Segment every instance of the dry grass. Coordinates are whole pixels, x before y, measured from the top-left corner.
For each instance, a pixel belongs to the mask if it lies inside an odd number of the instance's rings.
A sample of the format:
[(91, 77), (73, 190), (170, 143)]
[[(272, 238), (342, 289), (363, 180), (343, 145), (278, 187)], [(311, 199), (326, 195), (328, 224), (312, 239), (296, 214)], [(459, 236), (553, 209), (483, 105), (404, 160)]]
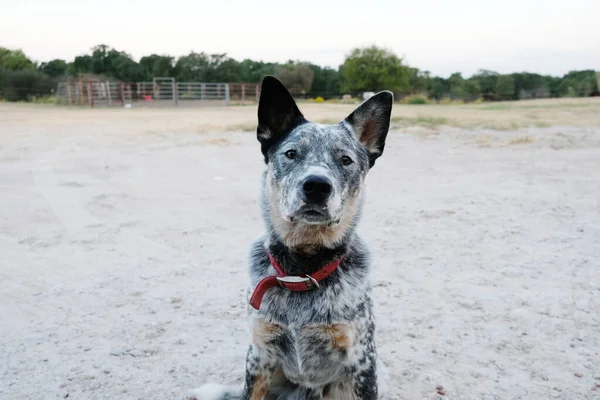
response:
[(488, 148), (492, 147), (493, 144), (496, 139), (497, 138), (493, 135), (489, 134), (477, 134), (475, 137), (475, 143), (478, 147), (483, 148)]
[(456, 105), (429, 105), (417, 107), (406, 105), (395, 105), (393, 114), (395, 122), (402, 126), (406, 124), (411, 124), (429, 127), (434, 127), (442, 125), (451, 126), (467, 129), (477, 128), (504, 131), (513, 130), (526, 127), (546, 127), (559, 125), (582, 126), (600, 126), (600, 98), (585, 98), (583, 99), (560, 99), (532, 100), (512, 102), (474, 104)]
[(531, 143), (535, 141), (535, 139), (529, 136), (523, 136), (515, 138), (514, 138), (509, 141), (509, 145), (518, 145), (527, 144)]
[(212, 138), (205, 140), (205, 143), (222, 147), (229, 146), (233, 144), (229, 139), (225, 138), (221, 138), (217, 137), (218, 138)]
[[(36, 125), (43, 120), (58, 126), (70, 127), (74, 124), (90, 123), (90, 127), (99, 128), (105, 123), (121, 122), (134, 129), (141, 129), (145, 132), (165, 133), (187, 131), (199, 133), (222, 131), (244, 131), (253, 132), (256, 128), (256, 106), (154, 108), (112, 109), (67, 108), (53, 105), (0, 103), (0, 127), (9, 127), (14, 124), (29, 124)], [(600, 126), (600, 98), (587, 98), (583, 99), (556, 99), (493, 103), (454, 105), (424, 105), (420, 106), (396, 104), (393, 110), (393, 123), (397, 127), (421, 126), (430, 129), (437, 129), (442, 126), (451, 126), (467, 129), (478, 128), (503, 131), (529, 127), (545, 127), (561, 125), (578, 126)], [(300, 107), (306, 117), (311, 120), (323, 123), (338, 123), (355, 109), (355, 104), (302, 103)]]
[(415, 126), (420, 126), (428, 128), (436, 128), (443, 125), (455, 125), (455, 121), (451, 121), (447, 118), (443, 117), (429, 116), (425, 116), (419, 115), (415, 117), (409, 117), (393, 116), (392, 121), (395, 125), (400, 127)]

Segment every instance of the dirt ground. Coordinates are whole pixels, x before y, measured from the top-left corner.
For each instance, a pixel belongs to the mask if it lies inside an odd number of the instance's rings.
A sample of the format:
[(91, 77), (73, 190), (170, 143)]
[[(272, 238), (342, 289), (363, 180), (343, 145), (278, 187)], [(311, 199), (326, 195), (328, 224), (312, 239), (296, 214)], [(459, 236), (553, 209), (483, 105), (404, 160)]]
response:
[[(245, 319), (246, 261), (250, 242), (262, 233), (258, 202), (262, 157), (253, 132), (256, 107), (91, 110), (0, 103), (0, 399), (183, 399), (187, 390), (205, 382), (240, 383), (249, 334)], [(385, 153), (367, 178), (367, 199), (360, 231), (373, 251), (373, 280), (378, 329), (378, 348), (389, 374), (387, 399), (600, 399), (600, 100), (568, 100), (453, 106), (397, 106)], [(300, 104), (308, 118), (327, 122), (343, 119), (354, 106)], [(438, 384), (444, 387), (445, 396), (435, 393)]]

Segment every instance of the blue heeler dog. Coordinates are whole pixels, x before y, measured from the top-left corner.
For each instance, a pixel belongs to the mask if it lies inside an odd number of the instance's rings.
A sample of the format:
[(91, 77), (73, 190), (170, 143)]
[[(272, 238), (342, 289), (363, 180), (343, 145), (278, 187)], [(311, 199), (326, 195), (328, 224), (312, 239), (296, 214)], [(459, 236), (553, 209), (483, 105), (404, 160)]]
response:
[(245, 383), (240, 389), (208, 384), (193, 391), (191, 397), (200, 400), (285, 400), (318, 400), (322, 399), (363, 400), (378, 399), (377, 355), (374, 340), (375, 323), (373, 315), (369, 274), (370, 264), (368, 250), (355, 231), (363, 202), (365, 177), (383, 151), (390, 123), (393, 96), (391, 92), (383, 91), (368, 99), (339, 124), (323, 125), (307, 121), (284, 86), (274, 76), (263, 79), (258, 112), (257, 136), (266, 164), (263, 182), (262, 207), (267, 233), (252, 245), (250, 257), (250, 276), (252, 287), (249, 314), (252, 336), (247, 354)]

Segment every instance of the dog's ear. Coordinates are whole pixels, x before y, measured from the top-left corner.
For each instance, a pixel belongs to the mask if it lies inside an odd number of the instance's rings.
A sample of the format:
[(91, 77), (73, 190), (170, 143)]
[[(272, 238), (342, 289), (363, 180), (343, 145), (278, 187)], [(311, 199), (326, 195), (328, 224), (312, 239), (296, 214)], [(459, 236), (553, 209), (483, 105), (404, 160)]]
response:
[(350, 125), (355, 136), (368, 152), (369, 156), (370, 168), (374, 165), (375, 161), (383, 152), (385, 144), (385, 140), (389, 129), (393, 99), (393, 93), (389, 91), (382, 91), (371, 97), (360, 105), (357, 109), (346, 118), (345, 122)]
[(261, 145), (261, 149), (267, 162), (267, 152), (270, 146), (282, 137), (282, 135), (304, 120), (303, 116), (290, 93), (281, 82), (272, 76), (267, 76), (262, 80), (260, 97), (258, 109), (258, 117), (257, 138)]

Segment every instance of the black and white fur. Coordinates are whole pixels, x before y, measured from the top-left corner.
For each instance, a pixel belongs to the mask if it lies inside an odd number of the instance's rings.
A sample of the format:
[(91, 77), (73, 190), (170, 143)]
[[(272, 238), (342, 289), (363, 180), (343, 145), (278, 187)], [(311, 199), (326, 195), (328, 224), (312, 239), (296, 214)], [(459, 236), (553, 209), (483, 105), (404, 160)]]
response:
[(267, 233), (252, 245), (250, 257), (250, 275), (252, 290), (265, 276), (276, 275), (267, 255), (269, 251), (290, 276), (310, 274), (343, 255), (343, 260), (336, 271), (320, 283), (320, 288), (305, 292), (291, 292), (278, 287), (268, 290), (258, 311), (248, 307), (252, 336), (246, 359), (246, 375), (243, 387), (238, 389), (209, 384), (193, 391), (191, 397), (200, 400), (285, 400), (316, 400), (325, 399), (348, 400), (369, 400), (378, 398), (378, 374), (369, 272), (369, 252), (355, 230), (362, 208), (365, 176), (383, 151), (389, 127), (393, 96), (391, 92), (383, 91), (370, 98), (339, 124), (323, 125), (307, 121), (284, 86), (274, 77), (266, 77), (263, 81), (258, 113), (257, 135), (266, 164), (263, 180), (262, 207)]

